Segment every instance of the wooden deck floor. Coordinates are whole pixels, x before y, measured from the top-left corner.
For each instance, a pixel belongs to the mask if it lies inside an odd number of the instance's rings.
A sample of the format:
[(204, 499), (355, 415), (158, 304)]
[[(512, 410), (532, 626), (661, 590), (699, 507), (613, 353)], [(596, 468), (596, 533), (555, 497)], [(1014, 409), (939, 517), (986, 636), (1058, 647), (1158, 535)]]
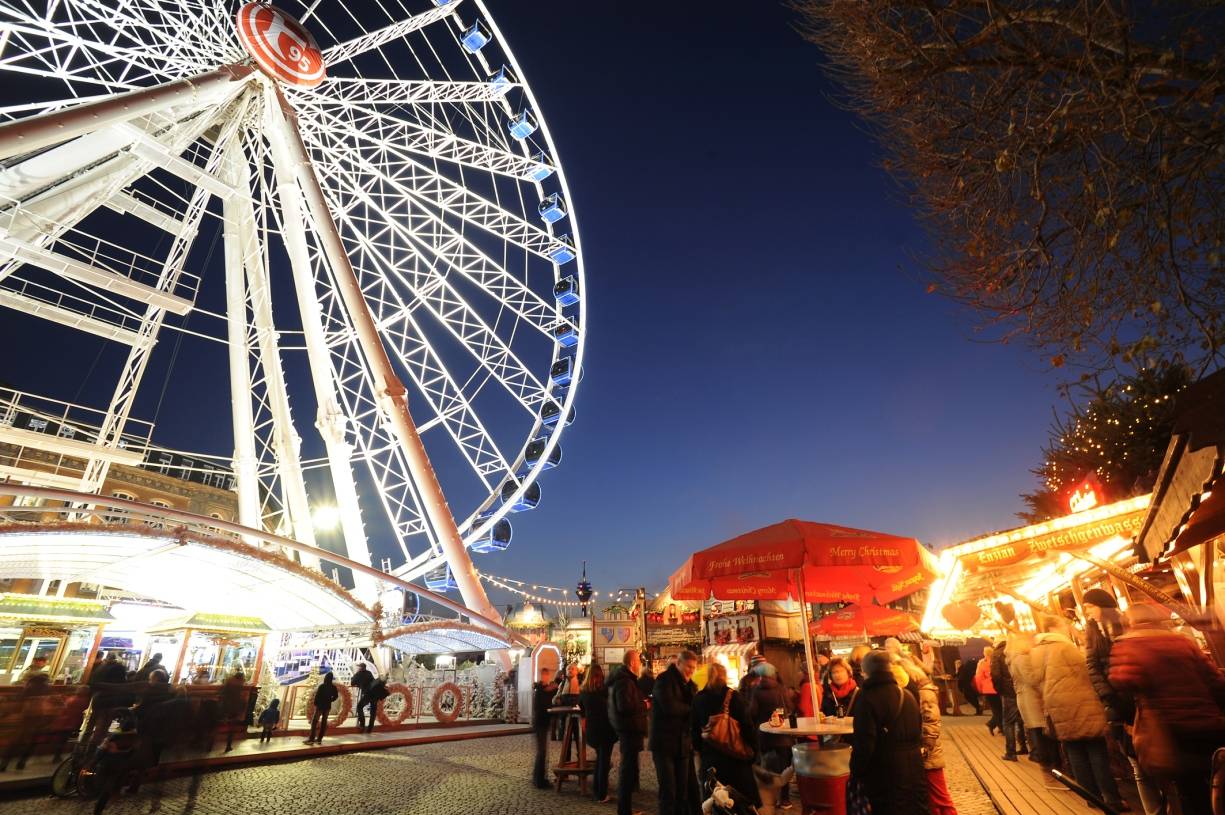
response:
[(950, 717), (943, 720), (945, 734), (961, 752), (1001, 815), (1088, 815), (1101, 812), (1088, 806), (1079, 796), (1065, 789), (1048, 789), (1040, 766), (1023, 756), (1015, 763), (1002, 760), (1004, 741), (1000, 735), (991, 736), (985, 725), (986, 717), (968, 717), (959, 719)]

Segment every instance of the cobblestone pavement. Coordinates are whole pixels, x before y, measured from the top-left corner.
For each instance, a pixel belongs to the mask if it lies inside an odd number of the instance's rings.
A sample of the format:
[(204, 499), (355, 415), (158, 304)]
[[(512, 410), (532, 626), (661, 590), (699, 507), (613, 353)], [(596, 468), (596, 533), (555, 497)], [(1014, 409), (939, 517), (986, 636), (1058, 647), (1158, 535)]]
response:
[[(946, 735), (943, 744), (946, 763), (945, 772), (946, 782), (957, 808), (958, 815), (996, 815), (997, 811), (986, 791), (966, 761), (960, 750)], [(986, 716), (965, 716), (961, 717), (943, 717), (942, 724), (943, 728), (958, 727), (981, 727), (986, 720)]]
[[(600, 805), (579, 794), (575, 783), (569, 782), (562, 793), (537, 790), (529, 784), (532, 749), (531, 736), (514, 736), (423, 745), (237, 769), (147, 784), (136, 794), (117, 797), (105, 811), (119, 815), (284, 815), (308, 811), (342, 815), (353, 812), (400, 815), (614, 815), (614, 805)], [(946, 777), (960, 815), (995, 815), (995, 808), (954, 744), (946, 743)], [(91, 811), (91, 803), (75, 799), (57, 800), (41, 795), (0, 799), (0, 815), (82, 815)], [(655, 777), (649, 753), (642, 753), (642, 792), (635, 797), (636, 808), (656, 812)], [(800, 815), (798, 805), (787, 815)], [(616, 764), (611, 778), (615, 789)], [(979, 718), (966, 719), (981, 726)]]
[[(569, 781), (562, 792), (536, 790), (530, 783), (533, 749), (531, 736), (512, 736), (423, 745), (237, 769), (146, 784), (135, 796), (119, 795), (105, 810), (118, 815), (292, 815), (306, 811), (342, 815), (353, 812), (390, 815), (615, 815), (615, 805), (596, 803), (578, 793), (577, 784)], [(91, 803), (74, 799), (60, 800), (39, 796), (0, 799), (0, 815), (82, 815), (91, 811)], [(636, 809), (656, 810), (655, 779), (649, 753), (642, 754), (642, 792), (635, 797)]]

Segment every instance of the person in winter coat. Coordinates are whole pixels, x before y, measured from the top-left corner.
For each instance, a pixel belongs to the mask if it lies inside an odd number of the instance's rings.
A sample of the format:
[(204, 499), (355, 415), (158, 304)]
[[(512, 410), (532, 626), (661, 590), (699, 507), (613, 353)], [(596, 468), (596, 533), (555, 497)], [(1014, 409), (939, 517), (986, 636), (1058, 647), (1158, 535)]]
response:
[(1210, 780), (1213, 751), (1225, 745), (1225, 678), (1191, 639), (1166, 629), (1170, 614), (1151, 603), (1133, 604), (1127, 611), (1128, 631), (1114, 642), (1110, 660), (1109, 681), (1114, 688), (1133, 695), (1139, 711), (1134, 731), (1138, 761), (1151, 778), (1167, 778), (1176, 787), (1184, 815), (1208, 815), (1211, 811)]
[(261, 729), (261, 733), (259, 743), (270, 742), (273, 731), (280, 720), (281, 715), (279, 698), (273, 698), (261, 714), (258, 720)]
[(691, 734), (692, 703), (698, 689), (691, 679), (697, 667), (697, 655), (689, 651), (683, 651), (675, 662), (656, 678), (652, 695), (649, 748), (652, 752), (657, 776), (660, 815), (686, 815), (700, 807), (699, 793), (693, 761), (693, 744)]
[[(795, 708), (799, 717), (812, 718), (816, 715), (812, 705), (812, 695), (810, 691), (810, 680), (806, 669), (802, 669), (799, 682), (795, 696)], [(815, 686), (818, 710), (822, 708), (824, 691), (821, 682)]]
[(989, 646), (984, 649), (983, 656), (977, 665), (975, 676), (975, 687), (981, 699), (987, 704), (990, 711), (990, 717), (986, 725), (993, 736), (996, 729), (1002, 729), (1002, 705), (991, 677), (991, 658), (995, 649)]
[(1011, 676), (1016, 694), (1018, 713), (1028, 738), (1030, 760), (1041, 765), (1048, 771), (1056, 765), (1058, 756), (1058, 745), (1046, 733), (1046, 721), (1040, 689), (1028, 680), (1030, 668), (1030, 653), (1034, 644), (1034, 636), (1027, 634), (1014, 634), (1009, 637), (1005, 660)]
[(1117, 811), (1123, 811), (1125, 807), (1111, 772), (1105, 738), (1107, 727), (1106, 713), (1091, 682), (1084, 657), (1068, 635), (1062, 632), (1063, 624), (1059, 619), (1047, 616), (1041, 622), (1042, 633), (1037, 636), (1036, 643), (1030, 654), (1030, 674), (1034, 685), (1040, 687), (1045, 711), (1052, 723), (1055, 735), (1067, 756), (1070, 772), (1077, 782)]
[[(782, 708), (785, 714), (789, 714), (791, 709), (786, 691), (777, 678), (777, 669), (769, 662), (761, 662), (752, 670), (760, 678), (749, 695), (750, 715), (756, 727), (769, 720), (776, 709)], [(793, 738), (776, 734), (764, 735), (759, 736), (761, 751), (761, 761), (764, 767), (774, 773), (782, 773), (792, 762)], [(789, 800), (789, 788), (781, 790), (779, 804), (786, 804)]]
[(306, 744), (321, 744), (326, 732), (327, 722), (331, 706), (338, 697), (339, 693), (334, 684), (333, 674), (329, 671), (325, 674), (321, 683), (316, 690), (312, 703), (312, 710), (310, 730)]
[(531, 722), (535, 743), (535, 755), (532, 782), (539, 789), (548, 789), (546, 766), (551, 718), (549, 711), (559, 685), (553, 679), (553, 670), (545, 665), (539, 668), (539, 681), (533, 684)]
[(643, 748), (643, 741), (647, 731), (647, 718), (649, 703), (643, 697), (637, 683), (638, 675), (643, 668), (638, 650), (628, 649), (623, 657), (622, 668), (615, 676), (609, 692), (609, 716), (610, 722), (617, 735), (619, 746), (620, 767), (617, 792), (617, 815), (632, 815), (632, 796), (638, 785), (639, 775), (639, 755)]
[(161, 664), (163, 657), (162, 653), (155, 653), (150, 658), (136, 673), (132, 680), (138, 682), (147, 681), (154, 670), (165, 670)]
[(1007, 665), (1007, 641), (1002, 639), (997, 642), (990, 661), (990, 671), (993, 685), (999, 697), (1001, 710), (1001, 726), (1005, 737), (1006, 749), (1003, 760), (1016, 762), (1018, 755), (1028, 753), (1025, 732), (1018, 709), (1016, 688), (1010, 671)]
[(932, 815), (957, 815), (956, 807), (948, 788), (944, 773), (945, 762), (942, 742), (940, 693), (938, 688), (920, 664), (911, 662), (904, 665), (910, 680), (910, 686), (918, 697), (922, 721), (921, 746)]
[(753, 768), (754, 757), (740, 758), (729, 754), (702, 739), (702, 732), (711, 716), (721, 713), (726, 701), (729, 716), (738, 723), (742, 740), (755, 757), (758, 752), (758, 731), (749, 713), (749, 704), (737, 691), (728, 687), (726, 667), (719, 663), (713, 663), (708, 666), (706, 687), (695, 696), (691, 720), (692, 738), (700, 759), (700, 778), (707, 779), (709, 770), (714, 769), (718, 781), (733, 788), (754, 807), (762, 804)]
[(1109, 673), (1113, 643), (1124, 633), (1124, 625), (1114, 594), (1099, 588), (1094, 588), (1084, 592), (1081, 605), (1086, 622), (1084, 651), (1091, 681), (1106, 711), (1110, 740), (1108, 747), (1121, 753), (1126, 760), (1134, 778), (1146, 815), (1164, 815), (1166, 808), (1165, 800), (1159, 785), (1147, 776), (1137, 761), (1130, 735), (1126, 728), (1135, 720), (1135, 706), (1129, 694), (1121, 693), (1110, 684)]
[(975, 657), (962, 662), (956, 673), (958, 687), (966, 701), (975, 708), (975, 715), (980, 715), (982, 711), (982, 701), (979, 696), (975, 682), (979, 660)]
[(822, 713), (827, 716), (836, 716), (841, 712), (843, 716), (850, 715), (851, 708), (858, 694), (859, 687), (854, 678), (852, 668), (846, 660), (840, 657), (835, 657), (830, 663), (828, 691), (824, 696), (822, 702)]
[(376, 677), (363, 692), (357, 704), (359, 728), (361, 728), (362, 719), (361, 715), (363, 710), (367, 710), (368, 714), (364, 730), (366, 734), (372, 733), (377, 717), (379, 703), (390, 695), (384, 678)]
[(611, 766), (612, 748), (616, 741), (616, 735), (610, 723), (608, 709), (608, 691), (603, 670), (598, 662), (593, 661), (580, 688), (579, 704), (583, 712), (585, 724), (585, 744), (597, 751), (593, 777), (593, 799), (599, 803), (609, 802), (608, 782)]
[[(374, 680), (374, 676), (364, 662), (358, 662), (350, 680), (350, 687), (357, 690), (358, 700), (356, 713), (359, 732), (365, 729), (365, 722), (364, 711), (366, 706), (361, 703), (367, 699), (368, 691)], [(372, 710), (370, 719), (374, 719), (374, 715)]]
[(922, 752), (922, 717), (915, 697), (898, 686), (890, 666), (890, 655), (884, 651), (873, 651), (863, 657), (862, 666), (865, 680), (856, 702), (852, 737), (851, 777), (862, 786), (870, 802), (872, 815), (928, 815), (930, 808), (927, 779)]
[(236, 732), (244, 731), (249, 695), (246, 688), (244, 672), (239, 668), (235, 669), (223, 684), (220, 694), (220, 714), (226, 730), (227, 738), (225, 752), (231, 751), (234, 736)]

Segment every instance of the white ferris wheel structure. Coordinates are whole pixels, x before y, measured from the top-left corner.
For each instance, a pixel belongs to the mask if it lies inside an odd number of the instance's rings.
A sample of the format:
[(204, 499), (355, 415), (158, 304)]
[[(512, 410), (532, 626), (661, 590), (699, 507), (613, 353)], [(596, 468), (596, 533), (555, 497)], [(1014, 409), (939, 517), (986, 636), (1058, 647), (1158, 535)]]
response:
[[(560, 461), (559, 435), (570, 420), (583, 359), (583, 274), (578, 231), (557, 154), (535, 100), (493, 19), (479, 0), (277, 0), (277, 5), (216, 0), (0, 0), (0, 306), (47, 320), (51, 331), (84, 332), (125, 349), (107, 404), (100, 404), (77, 488), (85, 494), (99, 491), (111, 465), (139, 439), (133, 408), (160, 340), (174, 332), (215, 340), (226, 360), (215, 386), (230, 393), (231, 455), (240, 523), (313, 544), (312, 503), (303, 469), (326, 471), (349, 559), (371, 562), (370, 515), (378, 511), (396, 552), (395, 575), (453, 585), (473, 612), (495, 617), (468, 554), (505, 548), (511, 536), (507, 514), (536, 506), (540, 474)], [(295, 388), (285, 364), (290, 355), (305, 356), (309, 384)], [(208, 311), (199, 300), (208, 288), (224, 292), (224, 307)], [(311, 433), (324, 455), (306, 462), (300, 442)], [(201, 261), (205, 241), (220, 232), (219, 258)]]

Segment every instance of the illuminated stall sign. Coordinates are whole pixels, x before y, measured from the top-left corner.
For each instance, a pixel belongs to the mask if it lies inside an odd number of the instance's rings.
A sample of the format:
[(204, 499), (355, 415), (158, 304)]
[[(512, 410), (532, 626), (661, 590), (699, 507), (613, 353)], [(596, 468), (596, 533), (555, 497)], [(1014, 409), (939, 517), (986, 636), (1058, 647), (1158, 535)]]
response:
[(1019, 563), (1032, 555), (1039, 555), (1048, 551), (1078, 550), (1087, 548), (1114, 536), (1131, 537), (1140, 530), (1145, 514), (1144, 510), (1027, 538), (1023, 538), (961, 556), (961, 562), (964, 568), (970, 570), (998, 568)]

